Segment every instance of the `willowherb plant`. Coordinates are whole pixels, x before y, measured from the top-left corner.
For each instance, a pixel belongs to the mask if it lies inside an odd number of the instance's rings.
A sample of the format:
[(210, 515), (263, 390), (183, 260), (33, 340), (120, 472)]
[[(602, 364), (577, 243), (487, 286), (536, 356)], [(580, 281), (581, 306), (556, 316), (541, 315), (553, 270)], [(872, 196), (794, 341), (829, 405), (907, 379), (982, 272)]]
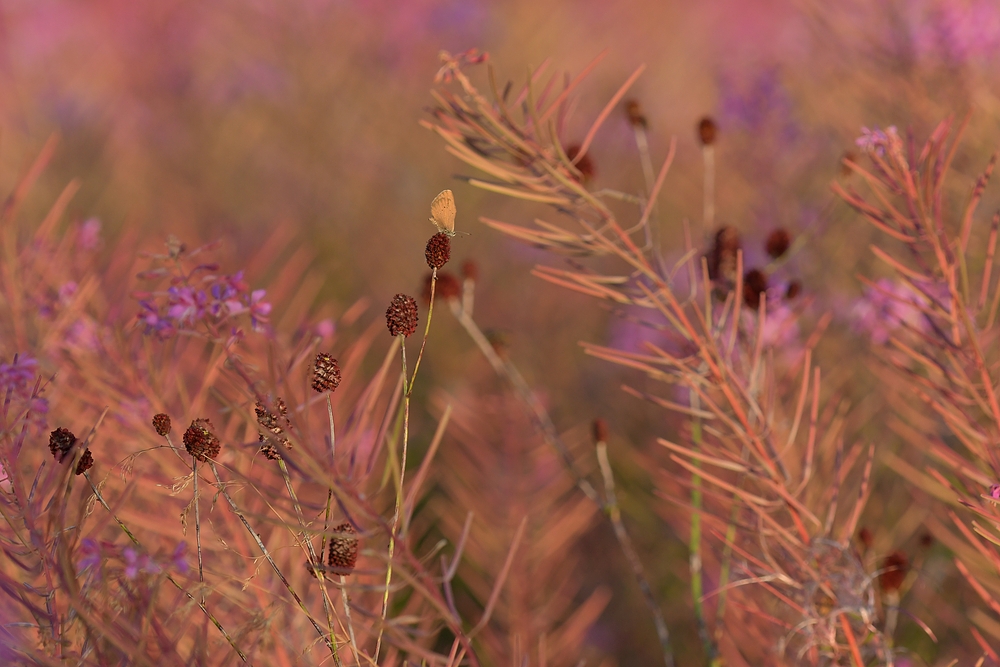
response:
[[(373, 324), (352, 340), (308, 334), (309, 300), (288, 298), (302, 279), (302, 264), (286, 264), (273, 290), (251, 289), (252, 277), (265, 268), (258, 262), (227, 274), (209, 255), (219, 244), (189, 249), (172, 237), (165, 253), (140, 256), (123, 242), (109, 266), (74, 249), (74, 235), (60, 242), (54, 228), (65, 204), (62, 199), (27, 245), (11, 234), (3, 238), (3, 363), (0, 374), (5, 400), (0, 444), (2, 529), (3, 657), (7, 663), (104, 665), (119, 664), (401, 664), (417, 660), (440, 664), (480, 664), (466, 622), (447, 596), (447, 583), (427, 568), (407, 529), (426, 474), (406, 483), (410, 398), (431, 321), (429, 313), (413, 373), (406, 368), (405, 337), (415, 332), (418, 314), (414, 299), (400, 295), (389, 307), (390, 340)], [(380, 340), (385, 356), (367, 379), (357, 372)], [(24, 182), (6, 206), (4, 224), (10, 226), (30, 182)], [(93, 323), (89, 341), (68, 334), (74, 320)], [(364, 309), (352, 308), (339, 322), (349, 328)], [(393, 359), (402, 352), (403, 371), (394, 382)], [(50, 150), (29, 173), (29, 181), (41, 170)], [(33, 304), (46, 300), (49, 310), (41, 312)]]
[[(613, 114), (642, 68), (634, 73), (605, 106), (572, 154), (563, 142), (563, 122), (571, 96), (596, 61), (575, 78), (553, 76), (543, 84), (541, 67), (518, 92), (498, 86), (491, 66), (486, 73), (493, 96), (484, 95), (466, 72), (487, 59), (474, 51), (455, 56), (443, 52), (431, 120), (423, 124), (443, 139), (447, 151), (486, 175), (463, 178), (473, 186), (527, 201), (552, 205), (561, 222), (537, 219), (532, 227), (482, 218), (486, 225), (525, 242), (576, 258), (570, 271), (541, 265), (533, 273), (547, 281), (613, 304), (626, 317), (643, 309), (662, 333), (666, 344), (647, 343), (640, 352), (582, 343), (586, 353), (637, 370), (667, 385), (662, 393), (625, 389), (688, 420), (685, 442), (660, 440), (670, 459), (658, 472), (658, 493), (664, 501), (690, 510), (687, 521), (675, 527), (689, 538), (692, 591), (701, 637), (709, 660), (720, 654), (730, 661), (830, 664), (893, 664), (895, 651), (883, 599), (896, 582), (879, 574), (903, 569), (898, 563), (879, 568), (863, 558), (852, 542), (870, 487), (875, 445), (848, 441), (842, 410), (833, 410), (821, 394), (820, 369), (813, 364), (813, 349), (829, 318), (823, 317), (807, 340), (797, 342), (795, 355), (779, 354), (798, 330), (792, 303), (802, 288), (794, 282), (773, 290), (766, 270), (744, 267), (741, 240), (733, 228), (712, 229), (716, 125), (708, 118), (698, 126), (705, 156), (705, 235), (713, 234), (706, 250), (696, 248), (686, 221), (680, 260), (665, 262), (655, 233), (656, 201), (673, 158), (675, 141), (657, 174), (649, 159), (645, 120), (637, 103), (625, 104), (626, 117), (635, 130), (646, 179), (644, 192), (590, 191), (582, 163), (602, 123)], [(772, 257), (781, 257), (792, 243), (787, 231), (770, 234), (764, 250)], [(634, 203), (637, 211), (630, 222), (621, 221), (606, 202), (609, 198)], [(617, 259), (617, 271), (604, 262), (582, 269), (578, 259), (602, 256)], [(672, 664), (670, 644), (661, 633), (666, 664)], [(785, 326), (779, 336), (770, 320), (778, 313)]]
[(923, 457), (917, 458), (900, 453), (887, 455), (892, 465), (913, 484), (920, 498), (927, 495), (946, 503), (947, 522), (932, 514), (928, 527), (955, 552), (957, 567), (987, 608), (968, 611), (969, 631), (990, 660), (1000, 661), (995, 630), (1000, 619), (1000, 561), (996, 483), (1000, 476), (997, 446), (1000, 442), (1000, 375), (997, 371), (1000, 291), (993, 269), (1000, 215), (995, 213), (989, 226), (977, 219), (977, 210), (996, 161), (995, 153), (969, 191), (964, 208), (953, 202), (944, 188), (968, 119), (954, 132), (951, 118), (940, 123), (920, 147), (911, 133), (904, 138), (894, 129), (867, 131), (858, 141), (864, 156), (845, 163), (864, 183), (866, 195), (851, 187), (833, 186), (837, 194), (886, 236), (887, 242), (870, 249), (897, 276), (894, 287), (883, 281), (870, 284), (895, 315), (879, 337), (885, 345), (884, 362), (890, 381), (907, 400), (899, 403), (899, 417), (891, 427)]

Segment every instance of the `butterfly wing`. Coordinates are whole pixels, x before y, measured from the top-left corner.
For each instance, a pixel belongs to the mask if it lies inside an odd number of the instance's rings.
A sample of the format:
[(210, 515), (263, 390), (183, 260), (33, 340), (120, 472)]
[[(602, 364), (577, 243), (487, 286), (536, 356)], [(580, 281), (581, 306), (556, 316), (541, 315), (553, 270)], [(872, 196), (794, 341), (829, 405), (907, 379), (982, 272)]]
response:
[(431, 222), (437, 227), (439, 231), (453, 236), (455, 233), (455, 221), (457, 210), (453, 193), (450, 189), (446, 189), (437, 195), (431, 203)]

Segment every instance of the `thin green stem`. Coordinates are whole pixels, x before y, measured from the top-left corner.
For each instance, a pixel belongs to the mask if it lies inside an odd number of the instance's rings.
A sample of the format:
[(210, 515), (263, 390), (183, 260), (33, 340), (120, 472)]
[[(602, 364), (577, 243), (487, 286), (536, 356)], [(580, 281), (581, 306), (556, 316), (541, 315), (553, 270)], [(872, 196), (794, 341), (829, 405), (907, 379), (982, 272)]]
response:
[[(379, 627), (374, 655), (374, 663), (378, 662), (388, 609), (395, 545), (395, 537), (400, 515), (403, 495), (403, 488), (408, 446), (409, 408), (412, 388), (412, 380), (407, 384), (407, 369), (405, 349), (405, 340), (400, 340), (401, 346), (402, 373), (404, 382), (403, 415), (403, 431), (402, 446), (398, 481), (394, 511), (389, 537), (388, 557), (386, 579), (381, 611)], [(430, 322), (430, 311), (424, 338), (425, 344)], [(433, 286), (436, 281), (432, 280), (432, 298), (431, 302), (433, 305)], [(417, 372), (414, 368), (414, 378)], [(421, 345), (421, 354), (424, 349)]]
[[(702, 486), (702, 477), (695, 473), (692, 478), (691, 500), (692, 512), (689, 548), (689, 565), (691, 580), (691, 591), (699, 635), (709, 663), (715, 659), (715, 647), (708, 633), (703, 601), (703, 565), (701, 549), (702, 544), (701, 533), (701, 512), (703, 499)], [(701, 449), (703, 437), (700, 417), (694, 417), (691, 424), (693, 449), (697, 451)], [(690, 391), (692, 409), (698, 410), (701, 405), (696, 392)], [(701, 459), (694, 459), (693, 464), (696, 468), (701, 469)]]

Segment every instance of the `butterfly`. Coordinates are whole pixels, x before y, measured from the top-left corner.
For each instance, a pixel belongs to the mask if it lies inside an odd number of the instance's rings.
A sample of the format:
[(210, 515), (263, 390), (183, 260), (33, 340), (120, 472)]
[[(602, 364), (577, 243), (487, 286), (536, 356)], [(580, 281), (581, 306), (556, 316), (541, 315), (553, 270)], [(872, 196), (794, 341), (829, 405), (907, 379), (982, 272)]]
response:
[(430, 220), (437, 228), (440, 232), (452, 237), (456, 236), (455, 227), (455, 220), (457, 211), (453, 193), (450, 189), (446, 189), (437, 195), (432, 201), (430, 209)]

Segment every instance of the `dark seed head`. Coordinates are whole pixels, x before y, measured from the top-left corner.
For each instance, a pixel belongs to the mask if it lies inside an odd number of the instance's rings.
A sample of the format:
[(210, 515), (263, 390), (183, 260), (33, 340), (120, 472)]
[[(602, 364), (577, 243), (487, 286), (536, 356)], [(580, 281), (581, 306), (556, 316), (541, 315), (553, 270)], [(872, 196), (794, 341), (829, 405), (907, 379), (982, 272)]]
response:
[(355, 528), (347, 521), (334, 528), (334, 532), (342, 534), (331, 537), (329, 547), (328, 564), (338, 574), (350, 574), (356, 564), (359, 547), (358, 539), (350, 536), (358, 534)]
[(879, 581), (880, 587), (883, 593), (898, 591), (902, 585), (904, 581), (909, 568), (909, 564), (907, 556), (903, 553), (899, 551), (895, 551), (887, 556), (883, 561), (880, 568)]
[(747, 306), (755, 309), (759, 307), (761, 298), (761, 294), (765, 292), (767, 288), (767, 275), (762, 271), (758, 269), (751, 269), (744, 277), (744, 301)]
[(152, 418), (152, 424), (156, 432), (161, 436), (167, 436), (171, 431), (171, 419), (167, 414), (159, 413)]
[(786, 291), (785, 298), (788, 300), (793, 300), (800, 294), (802, 290), (802, 286), (800, 281), (794, 280), (789, 283)]
[(188, 453), (198, 460), (205, 462), (216, 457), (220, 451), (221, 447), (220, 440), (211, 432), (212, 425), (208, 419), (195, 419), (183, 434), (183, 443)]
[(736, 229), (730, 226), (723, 226), (716, 232), (713, 245), (706, 256), (710, 279), (734, 282), (736, 277), (737, 261), (737, 256), (741, 246), (741, 241), (739, 233)]
[(710, 117), (706, 116), (700, 120), (697, 127), (698, 133), (698, 137), (701, 143), (706, 146), (712, 145), (716, 141), (717, 135), (717, 126), (714, 120)]
[(634, 127), (647, 128), (647, 119), (644, 113), (641, 105), (638, 101), (633, 99), (626, 102), (624, 107), (629, 123)]
[[(435, 297), (441, 297), (447, 300), (460, 297), (462, 293), (462, 286), (458, 279), (450, 273), (446, 272), (439, 272), (435, 288)], [(431, 285), (433, 278), (432, 274), (427, 274), (425, 278), (421, 296), (424, 303), (429, 305)]]
[(479, 277), (479, 268), (477, 263), (473, 259), (468, 259), (461, 265), (461, 275), (464, 280), (478, 281)]
[(765, 246), (766, 251), (769, 256), (776, 259), (784, 255), (790, 246), (791, 242), (790, 234), (784, 228), (779, 228), (772, 231), (767, 238)]
[(401, 335), (407, 337), (415, 332), (418, 322), (418, 311), (416, 302), (412, 297), (402, 294), (397, 294), (393, 298), (386, 312), (387, 329), (393, 337)]
[(566, 151), (566, 155), (570, 161), (575, 163), (575, 166), (582, 176), (583, 183), (589, 182), (597, 174), (589, 153), (585, 154), (577, 160), (577, 158), (580, 152), (581, 146), (575, 144), (568, 147)]
[(81, 457), (76, 468), (75, 473), (77, 475), (81, 475), (92, 467), (95, 461), (89, 448), (84, 451)]
[(338, 362), (330, 354), (324, 353), (318, 353), (314, 362), (312, 387), (317, 393), (332, 392), (338, 387), (342, 379), (341, 372)]
[(50, 433), (49, 446), (50, 451), (57, 462), (62, 463), (76, 442), (77, 438), (72, 432), (65, 428), (60, 427)]
[(861, 544), (865, 550), (870, 549), (873, 543), (873, 536), (869, 528), (863, 526), (858, 533), (858, 539)]
[(845, 178), (850, 176), (853, 172), (853, 168), (847, 163), (857, 163), (857, 155), (852, 151), (848, 150), (841, 156), (841, 171), (840, 169), (841, 176)]
[(607, 442), (608, 436), (608, 426), (606, 421), (602, 418), (596, 418), (592, 424), (592, 433), (594, 441), (597, 443)]
[(441, 269), (450, 259), (450, 239), (448, 234), (442, 232), (434, 235), (428, 240), (425, 250), (425, 257), (429, 267)]

